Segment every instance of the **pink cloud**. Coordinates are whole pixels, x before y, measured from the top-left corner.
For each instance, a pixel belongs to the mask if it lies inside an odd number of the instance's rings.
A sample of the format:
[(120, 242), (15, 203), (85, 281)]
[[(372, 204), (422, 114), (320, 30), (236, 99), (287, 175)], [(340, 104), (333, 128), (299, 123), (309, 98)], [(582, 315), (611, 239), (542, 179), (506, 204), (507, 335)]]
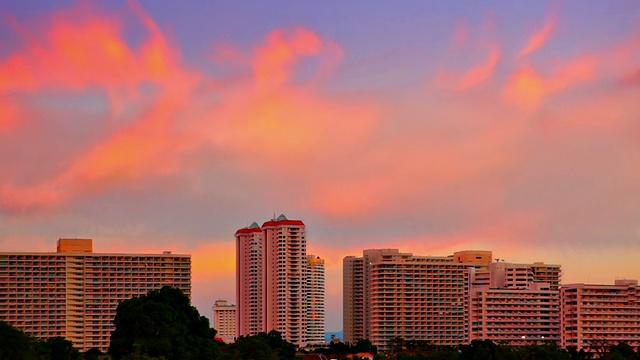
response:
[(527, 56), (537, 51), (548, 42), (551, 37), (556, 26), (557, 20), (555, 16), (549, 16), (542, 27), (536, 32), (532, 34), (525, 46), (520, 50), (517, 56), (519, 58)]
[(594, 56), (586, 56), (565, 62), (555, 66), (549, 76), (543, 76), (530, 65), (524, 65), (512, 72), (504, 89), (504, 94), (507, 99), (526, 108), (532, 108), (536, 106), (548, 95), (586, 82), (594, 79), (597, 75), (598, 62)]

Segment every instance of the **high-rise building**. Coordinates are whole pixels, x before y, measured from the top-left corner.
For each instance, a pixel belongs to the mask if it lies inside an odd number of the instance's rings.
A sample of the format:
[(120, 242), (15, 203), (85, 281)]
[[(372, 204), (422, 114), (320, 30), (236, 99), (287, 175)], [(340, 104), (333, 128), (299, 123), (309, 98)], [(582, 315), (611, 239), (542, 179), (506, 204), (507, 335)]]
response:
[(579, 350), (596, 353), (620, 342), (624, 342), (635, 348), (640, 347), (640, 288), (637, 280), (616, 280), (614, 285), (578, 284), (562, 285), (560, 292), (561, 302), (561, 347), (572, 346)]
[(253, 335), (259, 332), (279, 331), (285, 339), (301, 347), (305, 345), (307, 340), (308, 289), (308, 280), (306, 244), (306, 226), (301, 220), (289, 220), (283, 214), (278, 217), (266, 222), (260, 227), (255, 223), (236, 232), (237, 266), (236, 270), (237, 286), (237, 312), (238, 335)]
[(236, 331), (236, 305), (228, 304), (226, 300), (217, 300), (212, 308), (214, 315), (214, 327), (217, 331), (216, 336), (226, 343), (231, 343), (235, 341), (237, 336)]
[(324, 260), (314, 255), (307, 255), (307, 338), (306, 343), (312, 345), (320, 345), (325, 343), (325, 275)]
[(263, 274), (264, 242), (264, 238), (262, 230), (258, 224), (254, 222), (248, 227), (238, 230), (235, 235), (236, 239), (236, 300), (237, 312), (236, 316), (237, 328), (237, 335), (253, 335), (265, 331), (264, 308), (264, 291), (265, 283)]
[(550, 341), (560, 342), (560, 321), (559, 298), (560, 266), (541, 263), (527, 264), (516, 264), (501, 262), (492, 262), (487, 270), (477, 271), (471, 277), (469, 295), (467, 302), (469, 329), (468, 341), (479, 339), (506, 342), (513, 346), (528, 345)]
[(150, 290), (158, 289), (165, 285), (176, 287), (189, 296), (191, 291), (191, 255), (177, 255), (168, 251), (156, 254), (92, 253), (92, 239), (59, 239), (56, 253), (18, 252), (0, 252), (0, 320), (5, 321), (33, 336), (42, 339), (60, 336), (72, 341), (75, 347), (83, 351), (93, 347), (107, 351), (117, 306), (123, 300), (146, 294)]
[[(390, 338), (401, 337), (407, 340), (425, 340), (437, 345), (456, 345), (466, 342), (466, 327), (465, 296), (468, 289), (468, 268), (486, 267), (491, 260), (491, 251), (474, 251), (473, 261), (467, 258), (472, 252), (460, 253), (460, 260), (455, 256), (417, 256), (410, 253), (400, 253), (398, 249), (372, 249), (364, 251), (362, 257), (347, 256), (343, 261), (344, 275), (343, 285), (344, 327), (344, 341), (354, 343), (362, 339), (368, 339), (381, 350), (386, 350)], [(461, 262), (463, 257), (468, 262)]]

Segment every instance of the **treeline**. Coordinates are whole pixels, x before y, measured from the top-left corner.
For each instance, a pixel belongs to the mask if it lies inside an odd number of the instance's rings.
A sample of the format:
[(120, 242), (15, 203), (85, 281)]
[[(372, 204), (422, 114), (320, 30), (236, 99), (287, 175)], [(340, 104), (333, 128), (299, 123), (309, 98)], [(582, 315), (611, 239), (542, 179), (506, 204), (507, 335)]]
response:
[[(613, 360), (640, 360), (640, 349), (636, 352), (633, 347), (625, 343), (610, 345), (603, 341), (598, 341), (591, 343), (589, 352), (583, 350), (577, 351), (575, 347), (564, 349), (554, 342), (514, 347), (507, 344), (497, 344), (490, 340), (474, 340), (469, 345), (451, 346), (438, 346), (419, 341), (410, 341), (402, 342), (396, 340), (390, 342), (391, 354), (387, 355), (379, 354), (375, 355), (374, 360), (392, 359), (397, 360), (588, 360), (592, 359)], [(356, 356), (353, 360), (360, 360)]]
[(364, 339), (359, 341), (354, 345), (347, 343), (330, 341), (327, 347), (315, 349), (314, 353), (330, 355), (340, 354), (344, 357), (347, 355), (354, 355), (360, 353), (368, 353), (377, 354), (377, 347), (371, 343), (371, 341), (367, 339)]
[(612, 360), (640, 360), (640, 348), (636, 352), (633, 347), (623, 342), (612, 345), (604, 340), (595, 340), (590, 342), (588, 346), (589, 351), (579, 350), (574, 347), (562, 348), (555, 342), (547, 342), (517, 347), (511, 346), (506, 343), (496, 343), (490, 340), (474, 340), (469, 345), (449, 346), (433, 345), (427, 341), (417, 340), (405, 340), (396, 336), (388, 342), (388, 354), (378, 354), (375, 347), (367, 340), (361, 340), (355, 345), (340, 342), (330, 344), (328, 348), (316, 349), (316, 353), (330, 354), (330, 358), (357, 360), (362, 360), (356, 354), (365, 352), (374, 354), (374, 360), (509, 360), (589, 360), (593, 359)]
[[(0, 321), (0, 360), (81, 360), (82, 354), (72, 346), (72, 342), (62, 337), (56, 337), (50, 338), (45, 341), (34, 338), (20, 330), (5, 322)], [(92, 351), (84, 358), (94, 360), (91, 356)]]

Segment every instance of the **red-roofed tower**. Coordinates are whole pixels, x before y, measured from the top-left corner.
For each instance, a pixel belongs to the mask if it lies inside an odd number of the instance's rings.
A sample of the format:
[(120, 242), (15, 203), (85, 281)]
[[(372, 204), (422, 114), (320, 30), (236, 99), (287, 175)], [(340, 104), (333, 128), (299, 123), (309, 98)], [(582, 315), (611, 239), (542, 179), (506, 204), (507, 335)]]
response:
[(286, 340), (303, 347), (307, 341), (307, 309), (308, 305), (306, 235), (306, 226), (301, 220), (289, 220), (283, 214), (278, 217), (266, 222), (260, 227), (255, 223), (236, 232), (237, 254), (237, 312), (238, 335), (252, 335), (262, 331), (278, 330)]

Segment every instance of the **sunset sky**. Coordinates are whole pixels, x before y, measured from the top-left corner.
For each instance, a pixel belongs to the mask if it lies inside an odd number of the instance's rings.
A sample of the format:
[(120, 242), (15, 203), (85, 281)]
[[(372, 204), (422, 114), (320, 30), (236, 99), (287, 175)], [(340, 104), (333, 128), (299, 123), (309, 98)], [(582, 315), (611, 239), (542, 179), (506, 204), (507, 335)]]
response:
[(122, 2), (6, 0), (0, 6), (0, 251), (54, 251), (58, 237), (93, 238), (95, 252), (157, 252), (191, 253), (193, 264), (193, 302), (202, 314), (212, 317), (211, 305), (220, 298), (235, 302), (235, 231), (255, 221), (260, 224), (281, 213), (307, 223), (308, 252), (327, 259), (327, 332), (342, 329), (342, 258), (369, 248), (394, 248), (420, 255), (447, 255), (462, 249), (493, 250), (494, 257), (514, 262), (544, 261), (563, 265), (563, 282), (613, 283), (615, 278), (640, 278), (640, 5), (635, 1), (282, 1)]

